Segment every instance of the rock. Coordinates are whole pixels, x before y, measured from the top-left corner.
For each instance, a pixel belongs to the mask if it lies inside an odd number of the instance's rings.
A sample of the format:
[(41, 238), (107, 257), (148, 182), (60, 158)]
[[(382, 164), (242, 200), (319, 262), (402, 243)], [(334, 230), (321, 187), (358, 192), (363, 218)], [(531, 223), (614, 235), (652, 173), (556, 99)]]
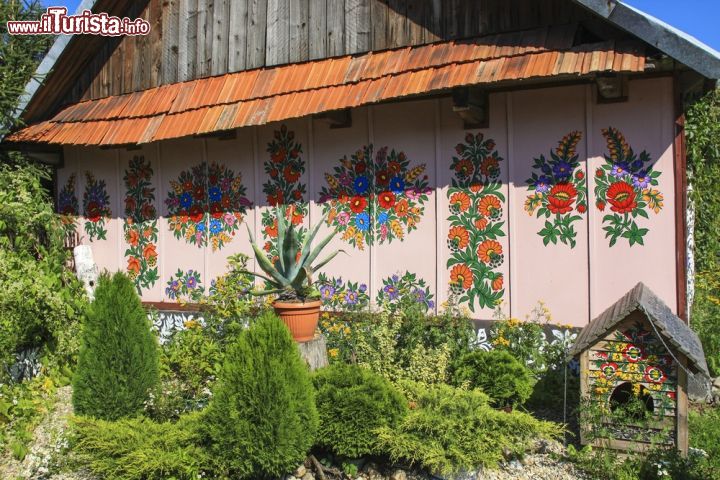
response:
[(521, 462), (517, 459), (513, 459), (509, 462), (508, 467), (513, 470), (522, 470), (523, 466)]
[(379, 472), (378, 467), (375, 463), (370, 462), (363, 468), (363, 472), (368, 480), (382, 480), (384, 479), (383, 475)]
[(391, 474), (390, 479), (391, 480), (407, 480), (407, 475), (405, 471), (401, 469), (397, 469)]
[(307, 471), (305, 465), (301, 465), (293, 472), (293, 476), (297, 478), (302, 478), (305, 474)]
[(89, 245), (78, 245), (73, 250), (76, 274), (78, 278), (84, 285), (89, 298), (92, 300), (94, 297), (94, 290), (98, 279), (99, 273), (98, 268), (94, 261), (92, 249)]
[(315, 478), (313, 474), (309, 472), (306, 472), (301, 478), (301, 480), (315, 480)]

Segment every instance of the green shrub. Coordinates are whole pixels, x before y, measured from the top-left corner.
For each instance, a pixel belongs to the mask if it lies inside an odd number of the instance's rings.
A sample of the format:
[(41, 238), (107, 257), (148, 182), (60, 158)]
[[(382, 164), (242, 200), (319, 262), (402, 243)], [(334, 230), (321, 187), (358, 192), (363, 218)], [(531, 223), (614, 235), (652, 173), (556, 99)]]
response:
[(494, 467), (504, 459), (504, 453), (519, 456), (526, 452), (536, 440), (555, 438), (561, 435), (562, 429), (556, 424), (537, 420), (530, 415), (516, 411), (507, 413), (493, 409), (488, 403), (488, 396), (477, 390), (466, 391), (445, 385), (427, 386), (407, 383), (404, 389), (409, 392), (411, 408), (407, 416), (402, 420), (397, 428), (383, 427), (377, 430), (379, 447), (388, 454), (393, 461), (403, 460), (422, 467), (433, 473), (445, 476), (465, 470), (474, 470), (480, 467)]
[(26, 446), (33, 440), (33, 432), (44, 416), (52, 407), (55, 401), (56, 387), (68, 380), (55, 372), (44, 372), (31, 379), (16, 383), (0, 384), (0, 454), (9, 446), (11, 451), (17, 449), (18, 445)]
[(331, 362), (348, 363), (359, 362), (371, 365), (379, 361), (376, 347), (382, 345), (385, 349), (386, 371), (391, 365), (395, 371), (394, 376), (399, 377), (402, 370), (407, 370), (414, 357), (418, 356), (420, 352), (427, 354), (435, 354), (435, 361), (448, 363), (440, 369), (430, 366), (438, 377), (443, 377), (456, 359), (468, 352), (475, 337), (475, 331), (471, 320), (454, 311), (437, 316), (429, 315), (419, 312), (413, 307), (396, 310), (395, 314), (362, 312), (351, 312), (323, 313), (319, 325), (328, 342), (328, 351)]
[(314, 391), (307, 368), (286, 326), (275, 315), (267, 313), (255, 321), (249, 329), (245, 330), (228, 350), (221, 376), (218, 380), (211, 402), (204, 414), (205, 429), (210, 445), (210, 451), (217, 462), (218, 468), (226, 475), (239, 478), (277, 477), (291, 470), (303, 461), (315, 438), (318, 422)]
[(337, 364), (318, 371), (312, 378), (317, 391), (316, 402), (320, 419), (317, 443), (338, 455), (354, 458), (358, 458), (368, 454), (377, 453), (375, 429), (381, 427), (394, 427), (407, 411), (406, 401), (388, 380), (362, 367)]
[(63, 266), (68, 255), (63, 246), (64, 228), (54, 209), (52, 200), (42, 185), (51, 179), (47, 169), (31, 165), (11, 166), (0, 164), (0, 286), (0, 382), (6, 380), (8, 369), (15, 359), (15, 354), (27, 349), (37, 348), (45, 359), (45, 366), (73, 364), (77, 356), (79, 324), (87, 301), (81, 285), (72, 273)]
[(73, 403), (76, 413), (108, 420), (135, 415), (141, 412), (151, 390), (158, 381), (158, 350), (157, 341), (151, 330), (151, 326), (137, 294), (133, 282), (123, 273), (118, 272), (112, 276), (104, 275), (99, 278), (94, 299), (88, 310), (76, 374), (73, 383)]
[(692, 454), (686, 457), (674, 449), (662, 448), (654, 448), (646, 453), (632, 453), (622, 456), (613, 450), (585, 448), (578, 451), (571, 444), (567, 449), (567, 458), (575, 464), (578, 469), (591, 479), (616, 480), (708, 480), (718, 478), (717, 474), (708, 469), (705, 460)]
[(212, 386), (222, 366), (223, 346), (208, 329), (196, 321), (188, 321), (184, 330), (179, 330), (161, 347), (160, 360), (160, 381), (152, 393), (145, 409), (153, 419), (160, 421), (176, 419), (179, 415), (204, 408), (208, 403)]
[(356, 363), (377, 373), (398, 385), (402, 379), (429, 384), (444, 383), (449, 380), (453, 365), (460, 356), (470, 350), (474, 332), (471, 322), (466, 318), (452, 315), (430, 316), (409, 310), (390, 315), (386, 313), (351, 312), (336, 315), (324, 314), (319, 325), (328, 340), (328, 352), (331, 362), (345, 362)]
[(110, 480), (125, 480), (198, 479), (201, 473), (207, 471), (209, 463), (204, 451), (198, 447), (199, 441), (196, 424), (197, 420), (195, 414), (181, 418), (177, 423), (156, 423), (145, 418), (123, 419), (115, 422), (81, 417), (72, 418), (71, 442), (72, 460), (77, 466), (87, 468), (98, 478)]
[[(708, 470), (713, 473), (707, 478), (720, 478), (720, 407), (716, 407), (712, 409), (707, 409), (701, 412), (691, 411), (689, 418), (689, 438), (691, 447), (704, 451), (705, 455), (704, 462)], [(702, 456), (702, 452), (696, 452)]]
[(711, 375), (715, 376), (720, 375), (720, 324), (717, 320), (720, 316), (720, 273), (718, 273), (720, 262), (720, 198), (717, 194), (717, 180), (720, 174), (720, 90), (715, 89), (688, 108), (686, 125), (689, 181), (692, 187), (691, 197), (695, 205), (694, 253), (697, 273), (696, 282), (695, 301), (691, 310), (691, 325), (697, 332), (702, 342)]
[(496, 350), (487, 351), (480, 350), (464, 355), (460, 360), (453, 379), (457, 385), (466, 385), (472, 388), (478, 388), (485, 392), (491, 399), (493, 404), (500, 407), (522, 405), (531, 395), (534, 382), (530, 370), (523, 365), (507, 352)]
[(701, 340), (711, 375), (716, 376), (720, 375), (720, 321), (717, 321), (720, 317), (720, 271), (716, 270), (706, 273), (699, 273), (696, 277), (696, 283), (695, 300), (691, 312), (691, 326), (698, 334)]

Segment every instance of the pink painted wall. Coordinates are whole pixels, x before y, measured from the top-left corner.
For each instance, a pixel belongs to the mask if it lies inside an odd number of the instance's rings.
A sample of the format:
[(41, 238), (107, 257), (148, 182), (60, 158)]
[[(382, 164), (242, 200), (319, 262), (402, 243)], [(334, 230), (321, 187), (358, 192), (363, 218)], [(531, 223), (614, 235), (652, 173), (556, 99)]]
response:
[[(441, 310), (447, 301), (460, 301), (478, 319), (491, 319), (495, 308), (522, 319), (541, 300), (548, 306), (556, 323), (583, 326), (641, 279), (675, 309), (673, 131), (671, 79), (631, 80), (628, 102), (598, 105), (591, 86), (573, 86), (492, 94), (490, 128), (466, 131), (447, 99), (432, 99), (354, 109), (351, 128), (331, 129), (324, 120), (302, 119), (238, 131), (235, 139), (189, 139), (148, 145), (138, 150), (67, 149), (65, 165), (58, 173), (59, 190), (76, 194), (80, 217), (76, 223), (83, 242), (91, 244), (98, 264), (104, 269), (133, 271), (145, 301), (190, 300), (225, 271), (229, 254), (251, 253), (245, 224), (251, 228), (260, 246), (272, 251), (272, 204), (280, 192), (308, 206), (298, 211), (297, 223), (307, 226), (327, 211), (332, 220), (322, 231), (339, 230), (330, 247), (347, 251), (324, 269), (328, 308), (397, 301), (398, 296), (410, 295), (430, 311)], [(90, 238), (85, 223), (83, 201), (88, 171), (104, 182), (111, 212), (105, 219), (105, 239)], [(624, 224), (612, 246), (605, 230), (614, 220)], [(142, 222), (140, 241), (129, 232), (128, 216)], [(193, 213), (202, 219), (203, 232), (188, 233)], [(609, 134), (618, 146), (614, 161), (605, 136)], [(135, 203), (127, 199), (129, 182), (134, 185)], [(129, 258), (141, 255), (139, 271)], [(145, 211), (128, 209), (139, 204), (149, 204)], [(545, 206), (548, 216), (537, 214)]]

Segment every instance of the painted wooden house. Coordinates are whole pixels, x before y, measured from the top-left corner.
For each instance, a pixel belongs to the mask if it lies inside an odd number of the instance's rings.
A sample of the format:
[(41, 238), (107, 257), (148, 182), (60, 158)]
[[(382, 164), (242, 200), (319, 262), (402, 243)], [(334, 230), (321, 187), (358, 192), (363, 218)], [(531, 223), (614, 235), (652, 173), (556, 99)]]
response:
[[(581, 397), (589, 403), (583, 407), (586, 423), (581, 413), (581, 438), (583, 443), (625, 450), (643, 451), (654, 447), (672, 445), (686, 454), (688, 450), (688, 377), (694, 375), (709, 376), (702, 345), (696, 334), (656, 295), (642, 283), (638, 283), (634, 288), (590, 323), (580, 334), (570, 353), (580, 358), (580, 379)], [(613, 418), (611, 411), (627, 405), (633, 398), (641, 400), (643, 411), (633, 410), (631, 414), (620, 418)], [(592, 415), (589, 421), (587, 412), (599, 412), (599, 416)]]
[(275, 228), (271, 205), (296, 204), (294, 223), (308, 225), (327, 213), (327, 228), (339, 232), (333, 243), (350, 254), (329, 264), (319, 282), (328, 309), (362, 308), (409, 295), (431, 312), (451, 301), (467, 307), (476, 319), (490, 319), (497, 307), (521, 319), (541, 299), (560, 323), (584, 327), (638, 281), (643, 281), (683, 319), (686, 315), (686, 191), (683, 101), (701, 95), (720, 75), (718, 54), (670, 27), (619, 2), (592, 0), (166, 0), (132, 1), (86, 0), (79, 8), (149, 21), (148, 36), (60, 36), (39, 68), (42, 83), (30, 82), (19, 113), (27, 126), (4, 138), (4, 147), (24, 150), (56, 164), (57, 205), (102, 269), (128, 271), (146, 303), (177, 311), (177, 301), (196, 302), (226, 270), (229, 255), (251, 252), (245, 224), (273, 257)]

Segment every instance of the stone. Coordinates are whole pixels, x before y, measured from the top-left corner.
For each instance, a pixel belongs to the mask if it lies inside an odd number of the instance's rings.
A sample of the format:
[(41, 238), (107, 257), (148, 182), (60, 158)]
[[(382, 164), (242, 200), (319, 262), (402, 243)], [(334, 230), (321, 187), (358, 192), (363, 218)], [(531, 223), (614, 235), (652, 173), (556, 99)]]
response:
[(293, 472), (293, 476), (297, 478), (302, 478), (305, 474), (307, 471), (305, 465), (301, 465)]
[(397, 469), (391, 474), (390, 479), (391, 480), (407, 480), (407, 475), (405, 471), (401, 469)]
[(509, 462), (508, 467), (513, 470), (522, 470), (523, 466), (521, 462), (517, 459), (513, 459)]
[(713, 387), (716, 389), (720, 390), (720, 376), (716, 377), (713, 382)]
[(363, 473), (364, 473), (368, 480), (381, 480), (385, 477), (380, 473), (376, 464), (371, 462), (366, 465), (363, 469)]
[(92, 250), (89, 245), (79, 245), (73, 248), (73, 252), (76, 274), (78, 278), (84, 285), (89, 298), (92, 300), (94, 297), (94, 290), (96, 286), (99, 274), (98, 268), (94, 261)]
[(301, 480), (315, 480), (315, 478), (313, 474), (309, 472), (306, 472), (301, 478)]

